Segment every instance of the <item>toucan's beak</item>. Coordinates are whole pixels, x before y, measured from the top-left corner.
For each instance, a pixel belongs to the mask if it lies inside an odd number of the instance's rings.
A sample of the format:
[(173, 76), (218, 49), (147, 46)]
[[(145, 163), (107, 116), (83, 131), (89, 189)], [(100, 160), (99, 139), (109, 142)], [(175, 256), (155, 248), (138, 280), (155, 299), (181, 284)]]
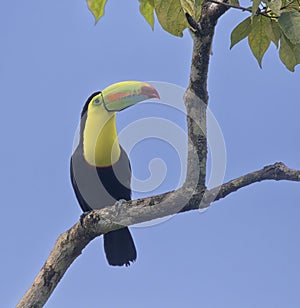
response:
[(155, 98), (159, 99), (160, 97), (156, 89), (149, 84), (144, 82), (134, 81), (125, 81), (123, 82), (116, 83), (106, 88), (102, 92), (105, 109), (110, 112), (114, 112), (123, 110), (133, 105), (148, 99)]

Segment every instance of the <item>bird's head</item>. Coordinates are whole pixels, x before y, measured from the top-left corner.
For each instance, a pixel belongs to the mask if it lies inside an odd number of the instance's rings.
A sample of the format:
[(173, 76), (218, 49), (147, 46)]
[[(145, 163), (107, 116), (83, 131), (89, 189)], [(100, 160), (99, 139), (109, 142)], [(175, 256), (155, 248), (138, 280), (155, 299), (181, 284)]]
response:
[(114, 113), (123, 110), (140, 102), (153, 98), (160, 98), (159, 94), (155, 88), (149, 84), (145, 82), (135, 81), (125, 81), (110, 85), (102, 91), (97, 92), (92, 95), (88, 100), (88, 106), (86, 106), (85, 111), (100, 113)]
[(140, 102), (153, 98), (161, 98), (156, 89), (149, 84), (144, 82), (134, 81), (124, 81), (112, 85), (106, 88), (102, 91), (96, 92), (89, 97), (83, 108), (81, 116), (80, 135), (79, 145), (83, 146), (83, 150), (86, 161), (92, 165), (103, 166), (107, 166), (111, 165), (119, 159), (120, 153), (120, 148), (118, 142), (116, 123), (116, 112), (123, 110)]

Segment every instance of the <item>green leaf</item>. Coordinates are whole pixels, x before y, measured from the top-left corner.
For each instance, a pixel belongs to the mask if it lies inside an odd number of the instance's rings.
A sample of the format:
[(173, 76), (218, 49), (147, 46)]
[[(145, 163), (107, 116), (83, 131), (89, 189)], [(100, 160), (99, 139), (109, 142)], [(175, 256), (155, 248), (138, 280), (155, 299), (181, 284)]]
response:
[(147, 0), (139, 0), (140, 2), (140, 8), (139, 6), (140, 12), (144, 17), (150, 26), (151, 26), (152, 30), (154, 29), (154, 9), (150, 2)]
[(106, 4), (107, 0), (87, 0), (87, 3), (88, 7), (93, 14), (95, 18), (95, 19), (96, 24), (99, 20), (104, 14), (104, 8)]
[(280, 27), (279, 26), (278, 22), (269, 18), (267, 22), (266, 23), (266, 33), (270, 39), (276, 46), (278, 48), (279, 39), (280, 39), (282, 32)]
[(282, 0), (282, 6), (289, 9), (294, 9), (298, 11), (299, 11), (299, 8), (300, 4), (299, 0)]
[(251, 18), (253, 19), (253, 18), (256, 14), (258, 9), (261, 2), (261, 0), (253, 0), (252, 7), (252, 14)]
[(251, 50), (253, 54), (256, 58), (258, 62), (260, 67), (262, 67), (261, 62), (264, 55), (270, 44), (271, 40), (266, 33), (266, 26), (267, 20), (268, 18), (261, 15), (257, 16), (254, 16), (253, 20), (252, 29), (248, 37), (248, 42)]
[(236, 44), (248, 36), (251, 31), (252, 27), (251, 22), (251, 18), (249, 17), (244, 20), (238, 25), (235, 28), (232, 32), (231, 35), (231, 42), (230, 49)]
[(280, 17), (278, 19), (279, 24), (283, 32), (292, 44), (296, 44), (300, 43), (300, 13), (296, 11), (292, 10), (282, 12)]
[(180, 0), (181, 5), (184, 11), (185, 12), (189, 14), (190, 16), (195, 17), (195, 2), (192, 0)]
[(156, 14), (159, 22), (164, 29), (171, 34), (182, 37), (183, 35), (182, 31), (188, 27), (188, 25), (184, 11), (181, 5), (180, 0), (154, 0), (154, 5)]
[(203, 0), (180, 0), (181, 5), (184, 11), (185, 12), (189, 14), (191, 16), (197, 21), (200, 16), (201, 8), (201, 7)]
[(285, 35), (282, 35), (281, 39), (280, 40), (280, 46), (279, 55), (281, 60), (290, 71), (294, 72), (294, 68), (299, 62), (299, 54), (297, 57), (294, 52), (297, 51), (297, 47), (295, 51), (295, 46), (294, 47)]
[(298, 45), (294, 45), (293, 48), (294, 53), (296, 60), (297, 64), (300, 64), (300, 44), (296, 44)]
[(199, 19), (201, 11), (203, 0), (195, 0), (195, 17), (196, 21)]
[(282, 0), (265, 0), (265, 2), (267, 5), (275, 15), (280, 16), (281, 12), (280, 13), (282, 5)]

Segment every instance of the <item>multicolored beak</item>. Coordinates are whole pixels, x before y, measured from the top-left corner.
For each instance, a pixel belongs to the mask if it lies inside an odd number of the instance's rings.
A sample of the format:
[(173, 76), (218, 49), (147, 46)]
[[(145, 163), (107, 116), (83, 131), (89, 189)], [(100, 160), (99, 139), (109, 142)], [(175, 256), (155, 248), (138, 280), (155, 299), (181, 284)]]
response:
[(145, 82), (135, 81), (125, 81), (123, 82), (116, 83), (106, 88), (102, 91), (102, 97), (105, 109), (109, 112), (115, 112), (123, 110), (131, 106), (143, 101), (153, 98), (159, 99), (160, 97), (157, 91), (154, 87), (149, 84)]

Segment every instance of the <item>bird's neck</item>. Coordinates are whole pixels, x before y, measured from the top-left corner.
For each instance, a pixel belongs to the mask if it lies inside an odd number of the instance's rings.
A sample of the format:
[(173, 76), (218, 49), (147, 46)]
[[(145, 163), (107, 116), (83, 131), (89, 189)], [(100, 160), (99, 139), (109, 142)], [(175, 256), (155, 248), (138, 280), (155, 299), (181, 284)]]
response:
[(117, 162), (120, 157), (121, 150), (119, 145), (117, 132), (116, 125), (116, 117), (115, 113), (110, 113), (106, 112), (102, 113), (89, 111), (88, 112), (86, 120), (85, 127), (83, 134), (83, 153), (86, 161), (93, 166), (102, 167), (110, 166)]

